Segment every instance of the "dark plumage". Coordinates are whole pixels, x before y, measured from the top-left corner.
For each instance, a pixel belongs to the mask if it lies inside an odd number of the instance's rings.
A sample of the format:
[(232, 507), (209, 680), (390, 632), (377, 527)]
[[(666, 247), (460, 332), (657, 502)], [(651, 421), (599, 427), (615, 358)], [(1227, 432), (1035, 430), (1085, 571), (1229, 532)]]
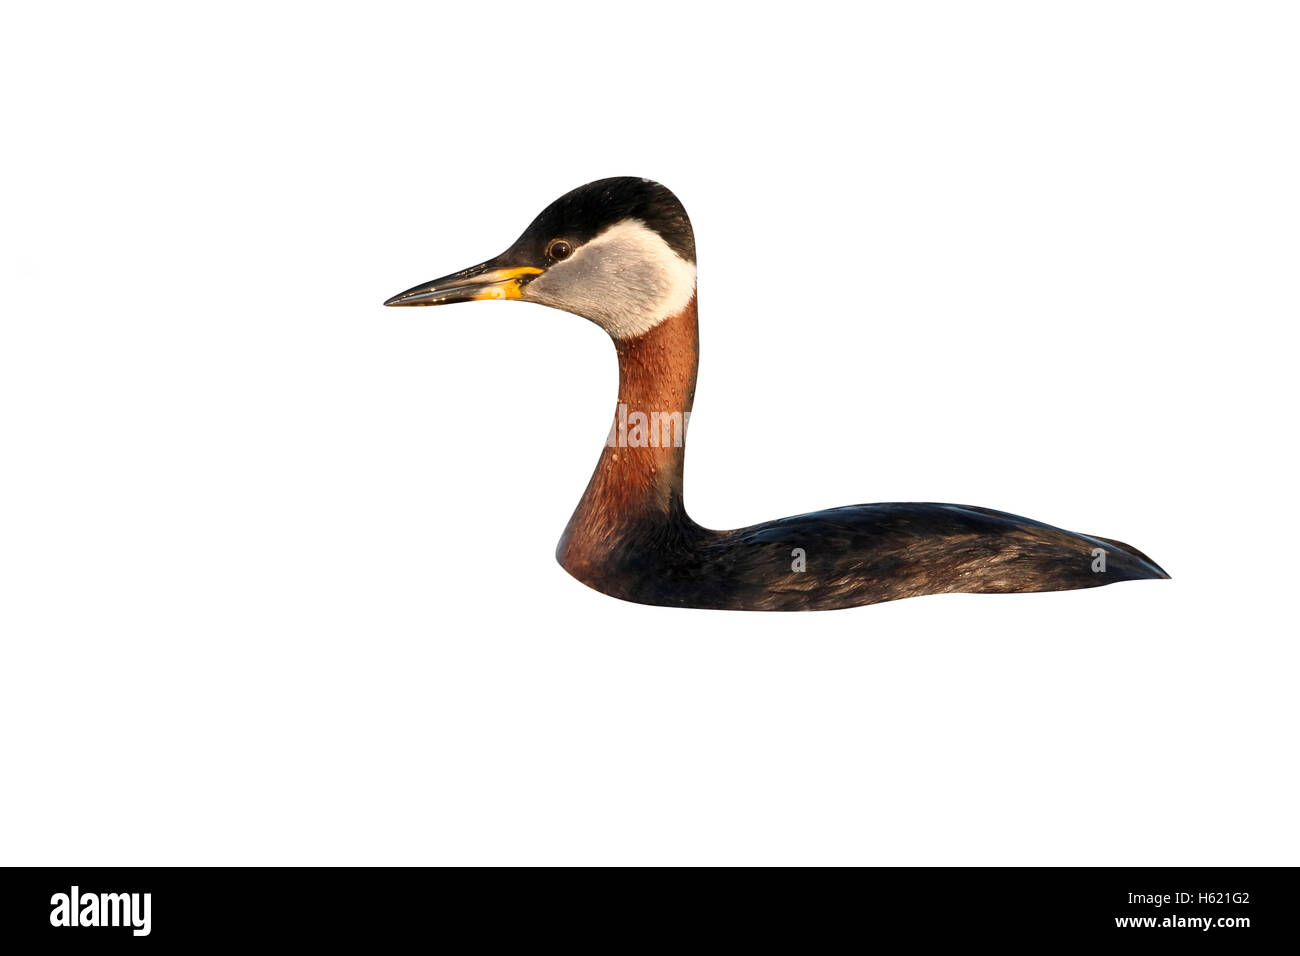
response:
[(510, 249), (521, 263), (540, 260), (550, 239), (557, 237), (569, 238), (579, 243), (589, 240), (616, 223), (630, 219), (639, 220), (662, 237), (675, 253), (691, 263), (695, 262), (695, 244), (691, 225), (684, 208), (674, 195), (659, 183), (634, 177), (615, 177), (593, 182), (571, 191), (553, 202), (537, 216)]
[[(665, 521), (657, 516), (626, 527), (606, 566), (584, 582), (605, 593), (637, 603), (737, 610), (820, 610), (850, 607), (928, 594), (958, 592), (999, 593), (1080, 589), (1129, 580), (1169, 576), (1138, 550), (1115, 540), (1079, 535), (1022, 517), (977, 507), (930, 503), (892, 503), (853, 505), (781, 519), (731, 531), (711, 531), (690, 520), (678, 500)], [(794, 571), (796, 549), (802, 552), (806, 570)], [(1104, 552), (1105, 571), (1096, 570), (1098, 549)]]

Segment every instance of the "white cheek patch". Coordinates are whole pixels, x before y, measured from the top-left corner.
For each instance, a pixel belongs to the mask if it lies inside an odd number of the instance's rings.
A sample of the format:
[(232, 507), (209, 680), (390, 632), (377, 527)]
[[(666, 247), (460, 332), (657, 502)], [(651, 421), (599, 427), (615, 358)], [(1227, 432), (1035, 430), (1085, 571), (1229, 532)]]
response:
[(642, 335), (669, 317), (684, 310), (695, 291), (696, 267), (676, 254), (661, 237), (639, 220), (626, 220), (616, 224), (578, 248), (572, 257), (554, 265), (523, 288), (522, 298), (581, 315), (597, 323), (615, 338), (629, 338)]

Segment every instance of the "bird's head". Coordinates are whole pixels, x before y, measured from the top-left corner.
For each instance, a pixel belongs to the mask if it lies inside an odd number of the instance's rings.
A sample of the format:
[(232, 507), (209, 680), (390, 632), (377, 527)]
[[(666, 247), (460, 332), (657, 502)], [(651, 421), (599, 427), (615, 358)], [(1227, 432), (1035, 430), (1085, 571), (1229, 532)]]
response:
[(384, 302), (389, 306), (427, 306), (488, 299), (515, 299), (531, 301), (580, 315), (598, 324), (616, 339), (636, 337), (685, 308), (694, 294), (696, 273), (693, 231), (683, 206), (665, 186), (634, 176), (599, 180), (567, 193), (547, 207), (504, 253), (483, 263), (409, 289)]

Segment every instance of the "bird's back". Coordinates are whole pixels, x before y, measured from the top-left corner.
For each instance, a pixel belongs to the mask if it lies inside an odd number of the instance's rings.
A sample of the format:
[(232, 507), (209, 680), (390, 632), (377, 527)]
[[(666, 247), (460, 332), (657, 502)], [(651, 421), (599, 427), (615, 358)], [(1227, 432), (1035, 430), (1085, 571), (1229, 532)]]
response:
[(629, 537), (601, 581), (586, 582), (604, 592), (642, 603), (708, 608), (763, 610), (818, 610), (850, 607), (928, 594), (956, 592), (1001, 593), (1063, 590), (1094, 587), (1125, 580), (1169, 577), (1142, 553), (1121, 542), (1073, 533), (1022, 517), (977, 507), (930, 503), (889, 503), (848, 506), (791, 517), (730, 531), (716, 532), (699, 527), (682, 513), (676, 521)]

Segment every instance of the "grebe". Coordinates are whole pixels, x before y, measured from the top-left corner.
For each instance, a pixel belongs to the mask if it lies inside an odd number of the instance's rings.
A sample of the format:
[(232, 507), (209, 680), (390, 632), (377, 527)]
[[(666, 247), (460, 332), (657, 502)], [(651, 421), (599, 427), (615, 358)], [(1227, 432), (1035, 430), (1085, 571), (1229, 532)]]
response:
[(559, 543), (556, 559), (573, 577), (596, 590), (629, 601), (653, 605), (750, 610), (813, 610), (843, 608), (926, 594), (952, 592), (1008, 593), (1073, 589), (1168, 575), (1140, 551), (1115, 540), (1076, 534), (1024, 518), (979, 507), (929, 503), (856, 504), (727, 531), (707, 530), (688, 517), (683, 500), (684, 432), (694, 398), (698, 358), (695, 242), (685, 208), (665, 186), (641, 178), (602, 179), (570, 192), (547, 207), (506, 252), (486, 262), (408, 290), (386, 301), (387, 306), (429, 306), (487, 299), (519, 299), (574, 313), (600, 325), (613, 339), (621, 372), (615, 421), (595, 471)]

